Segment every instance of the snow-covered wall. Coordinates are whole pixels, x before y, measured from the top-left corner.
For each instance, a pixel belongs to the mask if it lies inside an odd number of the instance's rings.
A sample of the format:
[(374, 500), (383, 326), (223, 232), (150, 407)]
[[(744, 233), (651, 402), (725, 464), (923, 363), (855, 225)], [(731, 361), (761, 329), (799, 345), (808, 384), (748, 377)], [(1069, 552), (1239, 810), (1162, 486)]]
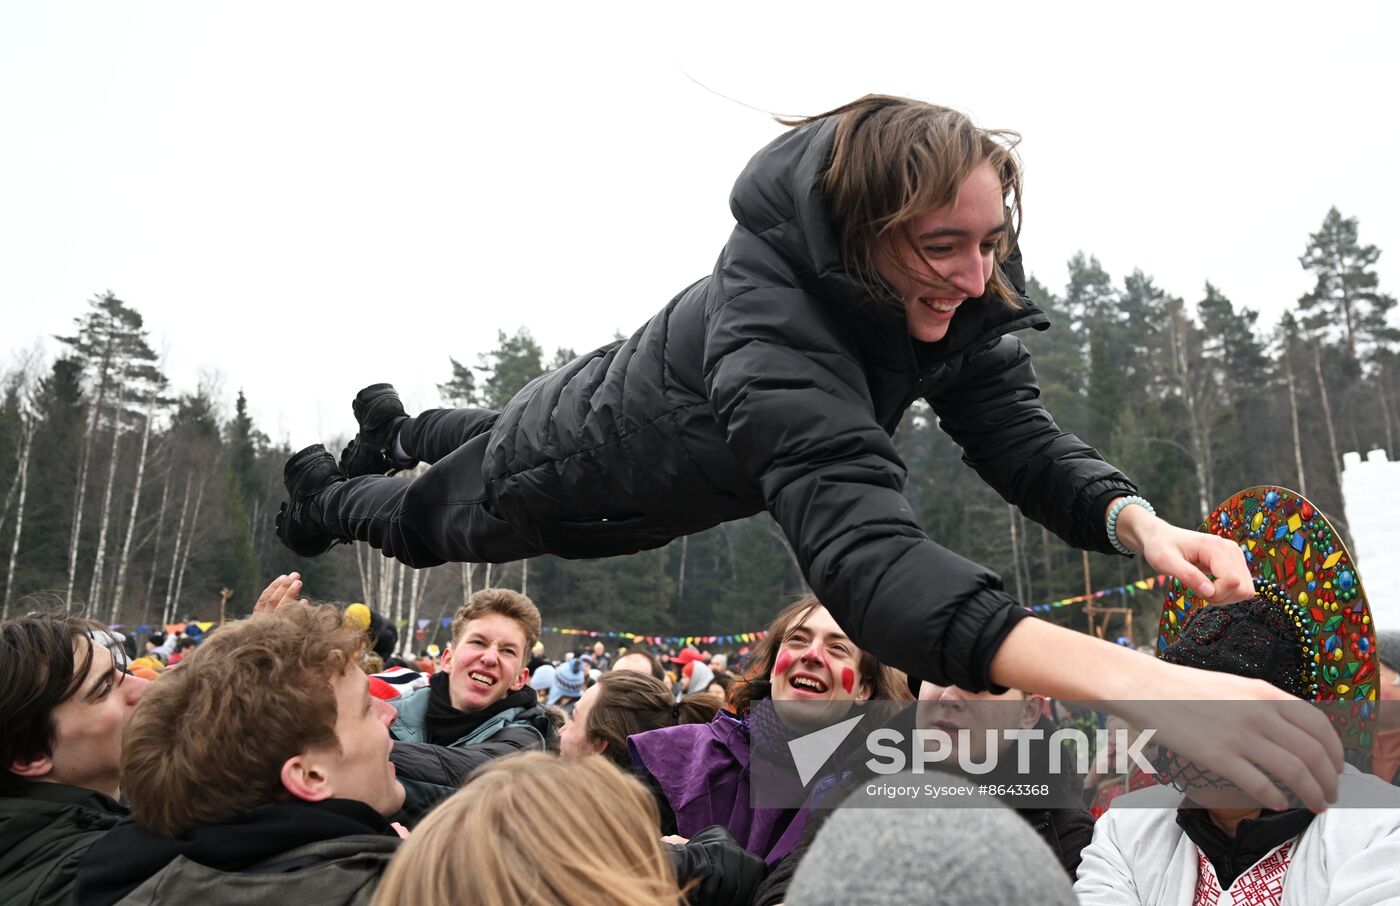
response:
[(1351, 549), (1377, 627), (1385, 629), (1400, 628), (1400, 462), (1389, 462), (1384, 450), (1371, 450), (1364, 461), (1359, 453), (1349, 452), (1343, 458), (1342, 488), (1346, 520), (1353, 543)]

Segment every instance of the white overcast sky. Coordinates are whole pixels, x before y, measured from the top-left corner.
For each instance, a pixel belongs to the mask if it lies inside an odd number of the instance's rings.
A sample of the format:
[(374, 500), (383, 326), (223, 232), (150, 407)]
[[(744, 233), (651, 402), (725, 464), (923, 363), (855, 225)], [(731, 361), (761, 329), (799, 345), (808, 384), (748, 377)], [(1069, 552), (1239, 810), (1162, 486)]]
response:
[(1310, 285), (1296, 259), (1332, 204), (1361, 221), (1362, 240), (1382, 247), (1382, 288), (1400, 293), (1400, 193), (1396, 191), (1398, 3), (1156, 3), (663, 3), (63, 2), (0, 0), (0, 370), (39, 337), (68, 330), (88, 298), (108, 288), (143, 313), (177, 389), (191, 389), (203, 373), (221, 374), (226, 406), (241, 386), (263, 431), (298, 446), (344, 434), (353, 426), (347, 402), (364, 383), (394, 381), (413, 408), (433, 405), (451, 355), (473, 365), (501, 330), (528, 326), (545, 346), (586, 350), (633, 329), (712, 264), (731, 226), (727, 192), (748, 157), (781, 129), (758, 110), (813, 114), (868, 92), (901, 93), (961, 108), (982, 125), (1019, 130), (1026, 169), (1024, 249), (1029, 270), (1057, 290), (1076, 249), (1095, 254), (1117, 280), (1139, 267), (1172, 293), (1194, 300), (1208, 279), (1271, 322)]

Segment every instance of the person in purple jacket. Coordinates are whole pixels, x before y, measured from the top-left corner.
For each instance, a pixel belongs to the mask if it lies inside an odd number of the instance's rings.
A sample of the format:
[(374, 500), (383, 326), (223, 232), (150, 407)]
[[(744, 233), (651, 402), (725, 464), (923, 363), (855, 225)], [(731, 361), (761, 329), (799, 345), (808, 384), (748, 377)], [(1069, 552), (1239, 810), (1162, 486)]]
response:
[(730, 702), (736, 713), (721, 710), (712, 722), (660, 728), (631, 736), (628, 741), (634, 771), (649, 784), (657, 797), (664, 832), (686, 838), (711, 825), (722, 825), (741, 845), (773, 866), (792, 850), (802, 835), (808, 808), (772, 808), (752, 805), (750, 751), (755, 732), (800, 733), (800, 728), (781, 728), (773, 722), (771, 710), (764, 709), (764, 726), (755, 727), (754, 703), (764, 698), (785, 702), (827, 703), (827, 707), (802, 709), (804, 717), (820, 714), (822, 723), (835, 719), (855, 701), (912, 699), (901, 677), (851, 641), (827, 609), (810, 594), (779, 612), (755, 651), (750, 668), (732, 692)]

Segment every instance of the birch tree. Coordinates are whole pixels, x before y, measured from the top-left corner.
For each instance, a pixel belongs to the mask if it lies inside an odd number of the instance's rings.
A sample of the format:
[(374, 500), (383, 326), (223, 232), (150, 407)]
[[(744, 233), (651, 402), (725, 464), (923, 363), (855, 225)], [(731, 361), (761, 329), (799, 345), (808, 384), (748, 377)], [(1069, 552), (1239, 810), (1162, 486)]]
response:
[[(92, 391), (93, 403), (80, 455), (80, 462), (75, 490), (69, 549), (67, 599), (71, 601), (75, 589), (85, 513), (88, 476), (99, 434), (105, 423), (113, 430), (113, 460), (110, 464), (101, 508), (98, 547), (94, 560), (94, 572), (99, 580), (105, 556), (106, 532), (110, 522), (111, 496), (115, 481), (115, 457), (126, 412), (122, 399), (128, 382), (155, 382), (161, 379), (154, 365), (156, 357), (148, 342), (142, 315), (108, 291), (89, 301), (89, 312), (74, 321), (77, 328), (73, 335), (56, 337), (68, 348), (70, 356), (82, 364)], [(114, 407), (110, 402), (115, 391), (118, 401)], [(96, 594), (99, 585), (94, 582), (91, 593)]]
[(109, 621), (115, 623), (123, 600), (132, 546), (132, 539), (135, 534), (152, 428), (160, 398), (158, 393), (153, 391), (149, 396), (143, 420), (142, 436), (138, 457), (130, 508), (125, 535), (118, 560), (117, 575), (113, 591), (111, 612)]
[(37, 352), (25, 357), (10, 378), (6, 409), (13, 409), (15, 432), (14, 442), (16, 466), (0, 515), (0, 536), (13, 508), (13, 529), (11, 535), (2, 608), (0, 612), (0, 619), (8, 618), (14, 595), (14, 582), (19, 549), (23, 533), (28, 490), (31, 457), (38, 423), (34, 397), (34, 387), (39, 357)]

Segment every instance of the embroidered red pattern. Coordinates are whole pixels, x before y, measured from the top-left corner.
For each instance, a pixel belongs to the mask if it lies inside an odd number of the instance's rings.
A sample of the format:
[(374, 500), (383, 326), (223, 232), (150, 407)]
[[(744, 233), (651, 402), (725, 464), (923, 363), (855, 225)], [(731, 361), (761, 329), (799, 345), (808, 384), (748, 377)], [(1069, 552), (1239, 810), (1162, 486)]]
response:
[[(1279, 906), (1282, 901), (1284, 881), (1289, 865), (1294, 841), (1290, 840), (1274, 850), (1237, 878), (1231, 886), (1229, 893), (1232, 906)], [(1217, 876), (1208, 858), (1198, 850), (1199, 871), (1193, 906), (1219, 906), (1223, 895)]]

